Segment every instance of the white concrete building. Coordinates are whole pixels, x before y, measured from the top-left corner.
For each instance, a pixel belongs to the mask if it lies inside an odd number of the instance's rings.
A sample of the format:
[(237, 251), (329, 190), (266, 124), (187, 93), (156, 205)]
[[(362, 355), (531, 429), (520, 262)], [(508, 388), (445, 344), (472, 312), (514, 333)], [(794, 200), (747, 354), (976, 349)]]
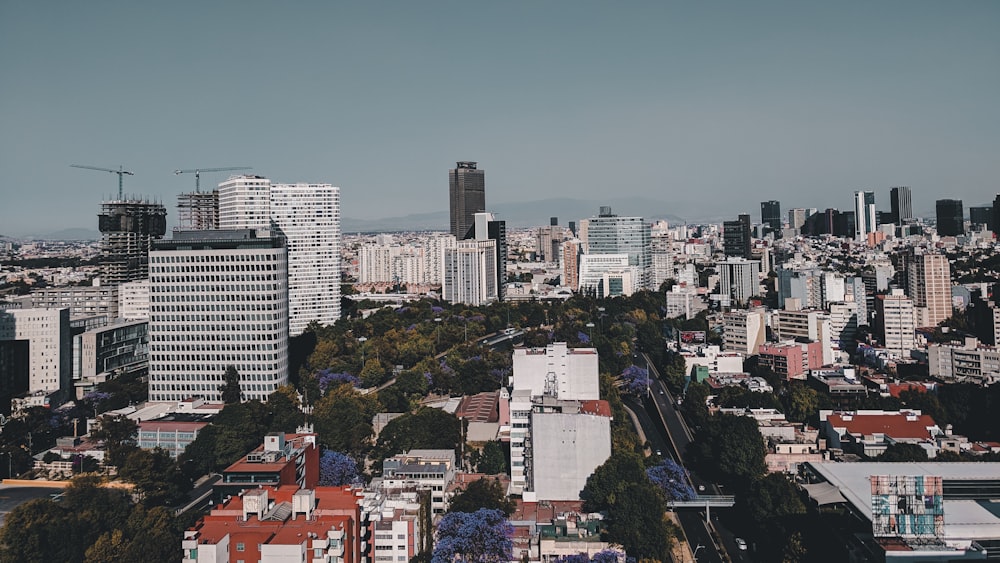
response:
[(322, 325), (333, 325), (341, 317), (340, 280), (340, 251), (341, 241), (340, 218), (340, 188), (327, 184), (275, 184), (270, 187), (270, 214), (273, 225), (285, 238), (288, 260), (289, 336), (300, 335), (310, 323), (315, 321)]
[[(26, 341), (28, 348), (28, 393), (50, 393), (69, 390), (71, 386), (72, 362), (72, 343), (70, 329), (70, 308), (48, 309), (30, 308), (28, 309), (0, 309), (0, 341)], [(4, 373), (3, 378), (13, 378), (16, 374)]]
[(516, 348), (513, 353), (513, 365), (512, 386), (515, 390), (527, 390), (531, 396), (548, 396), (562, 400), (600, 400), (599, 386), (598, 355), (595, 348), (568, 348), (564, 342), (556, 342), (544, 348)]
[(219, 199), (219, 229), (224, 230), (244, 229), (267, 230), (271, 228), (270, 205), (270, 193), (271, 181), (261, 176), (249, 175), (235, 175), (218, 185)]
[(695, 317), (697, 313), (706, 308), (698, 294), (696, 288), (689, 286), (674, 285), (666, 294), (665, 300), (666, 318), (673, 318), (682, 316), (686, 319), (691, 319)]
[(495, 241), (489, 239), (485, 240), (459, 240), (454, 248), (446, 248), (444, 254), (444, 277), (442, 287), (442, 298), (454, 304), (460, 303), (475, 306), (486, 304), (498, 300), (497, 267)]
[(243, 398), (264, 400), (288, 380), (288, 289), (287, 254), (281, 237), (257, 237), (252, 230), (233, 231), (177, 231), (171, 240), (157, 241), (150, 255), (150, 401), (175, 401), (198, 395), (212, 401), (221, 401), (220, 389), (227, 366), (234, 366), (241, 376)]
[(892, 353), (904, 358), (909, 357), (910, 351), (916, 348), (915, 331), (916, 327), (914, 302), (903, 294), (903, 290), (893, 289), (889, 295), (879, 295), (876, 301), (877, 323), (882, 332), (883, 341), (886, 349)]
[(727, 352), (734, 352), (747, 356), (757, 354), (759, 346), (766, 341), (766, 312), (762, 309), (750, 310), (752, 311), (740, 310), (726, 312), (724, 316), (723, 349)]
[(611, 456), (610, 408), (605, 401), (570, 402), (546, 400), (536, 403), (531, 418), (530, 434), (531, 450), (530, 463), (526, 466), (525, 500), (578, 500), (589, 476)]
[(605, 295), (610, 292), (605, 286), (605, 275), (610, 272), (619, 273), (630, 269), (634, 270), (632, 279), (638, 279), (639, 273), (635, 268), (629, 265), (629, 254), (619, 253), (621, 254), (584, 254), (579, 257), (579, 291), (583, 293), (590, 293), (596, 295)]
[(717, 266), (721, 275), (719, 292), (741, 306), (746, 304), (749, 298), (760, 294), (759, 283), (761, 271), (761, 261), (739, 258), (731, 258), (717, 262)]
[(149, 316), (149, 279), (144, 279), (125, 283), (118, 286), (118, 297), (119, 301), (118, 312), (118, 316), (123, 319), (132, 320), (148, 320)]

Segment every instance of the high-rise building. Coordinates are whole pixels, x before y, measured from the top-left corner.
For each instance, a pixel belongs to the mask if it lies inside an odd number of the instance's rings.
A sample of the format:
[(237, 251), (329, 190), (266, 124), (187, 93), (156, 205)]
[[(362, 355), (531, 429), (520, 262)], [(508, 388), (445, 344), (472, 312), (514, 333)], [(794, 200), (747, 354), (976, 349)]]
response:
[(749, 311), (745, 310), (729, 311), (723, 315), (724, 324), (723, 333), (723, 351), (734, 352), (747, 356), (756, 354), (759, 347), (766, 341), (766, 317), (763, 308)]
[(273, 184), (270, 188), (270, 213), (273, 224), (285, 239), (288, 258), (288, 292), (289, 336), (296, 336), (302, 333), (311, 322), (332, 326), (341, 316), (340, 283), (340, 188), (327, 184)]
[(563, 261), (562, 272), (562, 285), (569, 288), (575, 292), (579, 290), (580, 276), (580, 258), (582, 251), (582, 247), (581, 242), (577, 239), (572, 239), (563, 243), (562, 250)]
[(855, 239), (859, 241), (867, 241), (868, 234), (877, 231), (877, 215), (875, 207), (875, 193), (866, 191), (856, 191), (854, 194), (854, 231)]
[(963, 201), (954, 199), (944, 199), (936, 201), (937, 232), (941, 236), (958, 236), (964, 234), (964, 220)]
[(911, 196), (911, 191), (909, 187), (893, 187), (890, 191), (890, 206), (893, 222), (898, 225), (903, 224), (913, 219)]
[(915, 253), (907, 258), (907, 293), (912, 300), (916, 311), (917, 321), (921, 327), (927, 326), (932, 327), (952, 316), (952, 309), (950, 264), (946, 255), (927, 253), (919, 254)]
[(656, 230), (651, 233), (651, 243), (650, 247), (651, 255), (651, 287), (658, 290), (663, 283), (669, 279), (673, 278), (673, 269), (672, 239), (669, 232), (665, 230)]
[(746, 259), (751, 259), (752, 238), (750, 216), (749, 214), (739, 214), (737, 221), (725, 221), (723, 224), (723, 244), (726, 257), (740, 257)]
[(970, 218), (970, 222), (973, 226), (974, 229), (985, 227), (988, 230), (993, 231), (993, 208), (990, 206), (976, 206), (969, 208)]
[(442, 298), (450, 303), (477, 306), (489, 303), (497, 300), (497, 282), (496, 243), (493, 239), (479, 240), (459, 240), (455, 247), (444, 249), (444, 277), (442, 285)]
[[(68, 393), (71, 387), (72, 363), (72, 341), (70, 323), (70, 310), (66, 308), (50, 309), (30, 308), (0, 310), (0, 342), (27, 342), (27, 393), (49, 394), (59, 392)], [(23, 377), (23, 360), (18, 369), (0, 373), (0, 388), (11, 387), (11, 379)], [(0, 412), (10, 412), (10, 402), (0, 407)], [(23, 388), (23, 379), (17, 386)]]
[(219, 402), (226, 369), (231, 365), (239, 372), (243, 398), (264, 400), (279, 387), (288, 382), (288, 261), (283, 239), (278, 236), (257, 236), (256, 230), (176, 231), (173, 239), (157, 241), (151, 253), (149, 344), (150, 348), (149, 397), (151, 401), (175, 401), (197, 396)]
[(449, 170), (450, 232), (459, 240), (466, 239), (473, 226), (474, 214), (486, 211), (485, 192), (485, 180), (484, 171), (477, 168), (477, 163), (469, 161), (458, 161), (455, 169)]
[(782, 220), (780, 208), (780, 202), (775, 200), (761, 202), (761, 223), (771, 232), (780, 234), (782, 229)]
[(495, 242), (493, 246), (495, 254), (494, 260), (496, 271), (495, 276), (496, 298), (501, 301), (505, 298), (507, 254), (506, 223), (497, 219), (492, 213), (484, 212), (478, 212), (473, 215), (473, 221), (466, 238), (470, 240), (482, 241), (491, 240)]
[(210, 192), (192, 192), (179, 194), (177, 206), (178, 210), (178, 223), (173, 230), (211, 230), (219, 228), (219, 193), (217, 189)]
[(219, 210), (219, 229), (226, 230), (246, 229), (267, 230), (271, 228), (270, 207), (270, 193), (271, 181), (265, 177), (254, 175), (236, 175), (219, 184), (218, 188)]
[(993, 210), (992, 223), (993, 227), (991, 230), (995, 232), (1000, 229), (1000, 194), (996, 194), (993, 204)]
[(162, 237), (166, 231), (166, 208), (161, 204), (145, 200), (116, 200), (102, 203), (99, 219), (99, 229), (102, 233), (100, 267), (102, 285), (113, 286), (148, 277), (148, 259), (151, 242)]
[(796, 208), (788, 210), (788, 220), (790, 228), (791, 228), (799, 232), (805, 224), (808, 217), (807, 210), (803, 208)]
[(889, 295), (879, 295), (876, 299), (876, 329), (881, 335), (886, 349), (902, 357), (908, 357), (912, 349), (916, 348), (914, 302), (903, 294), (903, 290), (893, 289)]
[(638, 287), (644, 289), (655, 289), (651, 284), (650, 225), (644, 221), (642, 217), (625, 217), (612, 214), (610, 206), (601, 206), (599, 215), (587, 220), (587, 253), (592, 255), (607, 254), (627, 254), (629, 265), (636, 267), (639, 278)]
[(761, 271), (761, 262), (756, 260), (748, 260), (737, 257), (724, 260), (717, 262), (720, 275), (720, 293), (729, 297), (733, 303), (741, 306), (746, 304), (750, 297), (760, 294), (759, 283)]

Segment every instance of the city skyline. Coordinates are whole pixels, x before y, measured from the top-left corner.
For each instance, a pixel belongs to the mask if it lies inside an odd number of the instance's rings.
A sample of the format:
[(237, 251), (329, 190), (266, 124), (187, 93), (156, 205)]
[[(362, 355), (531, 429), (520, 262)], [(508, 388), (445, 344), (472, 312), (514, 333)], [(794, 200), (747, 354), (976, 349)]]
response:
[[(0, 23), (0, 70), (6, 78), (0, 109), (2, 168), (8, 187), (0, 214), (0, 234), (14, 235), (93, 227), (93, 211), (118, 188), (115, 176), (71, 169), (70, 163), (131, 170), (124, 192), (170, 204), (192, 188), (190, 176), (172, 174), (175, 169), (245, 165), (267, 177), (342, 186), (344, 218), (373, 219), (448, 210), (441, 175), (457, 160), (474, 160), (490, 172), (490, 206), (565, 196), (598, 201), (607, 193), (662, 200), (690, 219), (755, 210), (761, 201), (774, 199), (784, 207), (849, 208), (853, 191), (876, 191), (878, 209), (888, 209), (887, 190), (909, 185), (916, 194), (915, 213), (930, 214), (936, 199), (955, 198), (970, 206), (989, 203), (998, 190), (998, 110), (990, 97), (998, 88), (1000, 5), (983, 1), (951, 5), (921, 2), (805, 6), (786, 2), (716, 6), (640, 3), (622, 7), (557, 3), (462, 7), (439, 3), (386, 7), (307, 4), (301, 7), (173, 4), (155, 7), (113, 3), (99, 6), (6, 5)], [(245, 29), (266, 30), (269, 41), (246, 40)], [(225, 181), (225, 174), (205, 174), (205, 187)], [(461, 90), (450, 86), (458, 74), (466, 76)], [(468, 18), (476, 26), (453, 25)]]

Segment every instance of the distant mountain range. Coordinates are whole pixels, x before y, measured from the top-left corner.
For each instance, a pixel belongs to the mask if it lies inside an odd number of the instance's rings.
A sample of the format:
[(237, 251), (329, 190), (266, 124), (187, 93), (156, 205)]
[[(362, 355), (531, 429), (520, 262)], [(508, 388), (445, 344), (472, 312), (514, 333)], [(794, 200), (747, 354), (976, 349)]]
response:
[[(488, 205), (488, 210), (506, 222), (508, 228), (518, 228), (549, 225), (550, 217), (557, 217), (560, 225), (567, 226), (570, 221), (574, 222), (597, 215), (601, 206), (611, 206), (613, 214), (625, 216), (640, 216), (650, 221), (663, 219), (673, 224), (686, 222), (682, 217), (695, 209), (690, 205), (680, 208), (676, 204), (645, 198), (614, 198), (598, 201), (559, 198), (517, 203), (504, 203)], [(360, 220), (346, 217), (342, 219), (342, 233), (360, 233), (429, 230), (447, 231), (449, 227), (449, 211), (442, 211), (371, 220)]]

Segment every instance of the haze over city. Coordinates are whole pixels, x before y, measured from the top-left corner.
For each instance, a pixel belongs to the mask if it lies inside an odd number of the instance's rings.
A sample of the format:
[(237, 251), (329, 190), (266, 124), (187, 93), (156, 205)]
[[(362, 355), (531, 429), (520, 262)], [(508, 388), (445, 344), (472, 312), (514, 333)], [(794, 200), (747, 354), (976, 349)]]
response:
[[(665, 201), (671, 208), (647, 210), (694, 220), (753, 210), (761, 199), (780, 199), (785, 206), (850, 209), (853, 190), (877, 190), (883, 207), (888, 186), (913, 186), (915, 213), (929, 213), (936, 197), (962, 198), (969, 205), (992, 201), (1000, 166), (1000, 114), (995, 101), (1000, 82), (1000, 5), (994, 2), (903, 2), (812, 4), (789, 2), (702, 4), (663, 3), (363, 4), (172, 3), (160, 5), (106, 2), (95, 4), (7, 3), (0, 8), (0, 163), (4, 184), (0, 233), (13, 236), (74, 228), (94, 229), (98, 203), (117, 190), (113, 175), (69, 168), (74, 163), (131, 170), (124, 191), (159, 199), (172, 209), (177, 194), (192, 189), (193, 178), (172, 171), (200, 167), (253, 166), (253, 172), (282, 181), (329, 182), (342, 188), (344, 219), (374, 219), (445, 210), (447, 171), (458, 160), (475, 160), (488, 172), (489, 206), (559, 197), (600, 200), (611, 194)], [(226, 178), (217, 173), (202, 178), (203, 189)]]

